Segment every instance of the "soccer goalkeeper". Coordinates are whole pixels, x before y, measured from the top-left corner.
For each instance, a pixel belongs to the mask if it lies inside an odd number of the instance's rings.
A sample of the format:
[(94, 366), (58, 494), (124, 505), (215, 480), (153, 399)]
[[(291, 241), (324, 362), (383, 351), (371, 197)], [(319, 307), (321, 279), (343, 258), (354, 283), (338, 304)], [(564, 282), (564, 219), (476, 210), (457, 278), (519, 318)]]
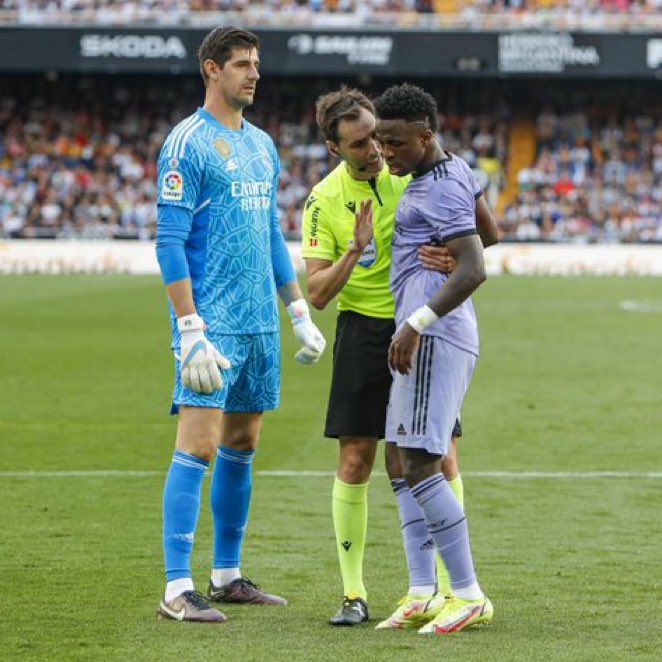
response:
[[(167, 585), (158, 609), (159, 616), (181, 621), (222, 622), (226, 617), (208, 602), (284, 605), (286, 600), (263, 591), (240, 572), (240, 560), (252, 489), (252, 468), (264, 412), (278, 407), (280, 382), (280, 347), (277, 291), (286, 306), (301, 346), (296, 358), (305, 364), (318, 361), (326, 342), (309, 317), (280, 228), (276, 202), (279, 166), (276, 149), (269, 135), (242, 119), (243, 109), (252, 103), (259, 74), (258, 38), (251, 33), (233, 28), (217, 28), (207, 35), (199, 50), (200, 66), (206, 89), (205, 105), (175, 127), (166, 140), (159, 157), (157, 254), (170, 302), (176, 366), (172, 412), (179, 415), (176, 446), (163, 492), (163, 544)], [(212, 572), (206, 597), (194, 589), (190, 561), (199, 515), (202, 484), (213, 456), (211, 503), (214, 527)]]

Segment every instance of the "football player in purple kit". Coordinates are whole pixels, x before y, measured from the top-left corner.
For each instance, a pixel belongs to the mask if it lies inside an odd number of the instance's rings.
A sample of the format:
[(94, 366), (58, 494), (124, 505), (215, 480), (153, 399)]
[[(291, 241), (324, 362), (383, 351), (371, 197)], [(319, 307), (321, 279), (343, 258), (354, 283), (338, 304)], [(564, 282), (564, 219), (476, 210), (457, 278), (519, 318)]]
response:
[[(460, 158), (443, 150), (437, 138), (437, 106), (433, 97), (417, 86), (405, 84), (390, 87), (374, 101), (378, 117), (377, 137), (392, 175), (414, 175), (399, 203), (393, 240), (390, 281), (396, 304), (396, 331), (389, 349), (389, 364), (394, 375), (387, 417), (386, 438), (396, 440), (406, 481), (423, 512), (427, 529), (443, 559), (450, 576), (452, 591), (438, 615), (418, 632), (443, 634), (492, 621), (494, 608), (479, 586), (475, 573), (464, 511), (444, 477), (440, 463), (448, 452), (452, 431), (472, 376), (478, 352), (477, 322), (470, 296), (486, 278), (483, 260), (483, 247), (476, 228), (476, 205), (486, 205), (479, 185), (468, 164)], [(431, 243), (444, 244), (458, 264), (450, 275), (424, 269), (418, 257), (419, 247)]]

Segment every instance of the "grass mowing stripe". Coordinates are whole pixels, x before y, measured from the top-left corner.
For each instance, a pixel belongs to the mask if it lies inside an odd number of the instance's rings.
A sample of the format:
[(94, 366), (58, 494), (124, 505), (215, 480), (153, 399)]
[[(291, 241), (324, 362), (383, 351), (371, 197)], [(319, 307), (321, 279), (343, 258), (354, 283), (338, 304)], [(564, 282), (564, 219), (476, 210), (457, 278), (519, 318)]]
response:
[[(343, 598), (330, 502), (338, 443), (322, 439), (331, 368), (330, 350), (314, 368), (292, 360), (298, 348), (286, 315), (283, 321), (282, 407), (265, 417), (242, 567), (249, 576), (291, 601), (286, 609), (227, 605), (228, 623), (213, 628), (156, 621), (155, 610), (164, 588), (161, 509), (164, 473), (171, 459), (177, 421), (168, 417), (173, 372), (166, 299), (159, 277), (1, 277), (0, 312), (14, 323), (0, 326), (3, 396), (0, 400), (0, 486), (3, 522), (0, 553), (4, 616), (0, 621), (0, 659), (137, 661), (207, 659), (278, 662), (344, 660), (359, 662), (446, 659), (521, 662), (540, 660), (632, 662), (660, 658), (662, 632), (653, 616), (659, 612), (661, 519), (659, 434), (660, 388), (659, 316), (619, 310), (620, 301), (659, 301), (659, 278), (491, 278), (474, 298), (481, 324), (481, 358), (462, 412), (466, 424), (461, 453), (467, 507), (478, 577), (497, 609), (494, 626), (442, 638), (420, 636), (414, 631), (376, 631), (371, 626), (391, 613), (408, 584), (396, 501), (384, 473), (370, 482), (369, 519), (364, 568), (372, 623), (340, 632), (327, 624)], [(214, 529), (209, 511), (211, 481), (206, 479), (191, 569), (199, 588), (207, 585)], [(332, 305), (313, 315), (328, 341), (334, 337), (336, 311)], [(381, 448), (375, 468), (383, 469)]]
[[(467, 471), (462, 473), (463, 477), (477, 478), (530, 479), (604, 479), (612, 478), (641, 479), (662, 479), (662, 472), (628, 472), (606, 471), (566, 472), (513, 471)], [(143, 477), (164, 476), (166, 471), (112, 470), (84, 470), (80, 471), (14, 471), (0, 472), (0, 478), (57, 478), (80, 477)], [(282, 470), (258, 470), (254, 473), (258, 476), (271, 477), (327, 477), (336, 475), (334, 471)], [(385, 476), (386, 472), (374, 471), (372, 476)]]

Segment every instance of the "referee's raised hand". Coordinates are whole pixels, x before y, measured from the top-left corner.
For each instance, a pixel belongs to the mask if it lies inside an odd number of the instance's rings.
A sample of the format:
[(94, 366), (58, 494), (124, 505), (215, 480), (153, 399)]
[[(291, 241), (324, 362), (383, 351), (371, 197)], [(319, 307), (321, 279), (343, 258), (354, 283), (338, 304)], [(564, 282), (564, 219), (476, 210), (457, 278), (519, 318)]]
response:
[(360, 201), (359, 211), (355, 213), (354, 239), (353, 248), (357, 251), (363, 251), (373, 238), (374, 234), (373, 225), (372, 198)]

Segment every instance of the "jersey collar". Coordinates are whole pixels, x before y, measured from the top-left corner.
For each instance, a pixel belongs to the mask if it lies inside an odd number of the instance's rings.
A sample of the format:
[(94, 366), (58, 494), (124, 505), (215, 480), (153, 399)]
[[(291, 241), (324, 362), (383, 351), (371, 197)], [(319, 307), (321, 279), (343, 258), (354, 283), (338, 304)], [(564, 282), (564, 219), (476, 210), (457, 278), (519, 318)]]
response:
[(237, 130), (231, 129), (226, 126), (221, 122), (214, 116), (202, 107), (198, 107), (197, 114), (208, 122), (221, 130), (235, 134), (243, 133), (246, 127), (246, 120), (242, 117), (242, 122), (241, 129)]
[(445, 151), (446, 157), (438, 160), (429, 166), (427, 168), (416, 173), (412, 173), (413, 178), (417, 179), (427, 174), (442, 164), (450, 162), (453, 158), (453, 155), (449, 152)]

